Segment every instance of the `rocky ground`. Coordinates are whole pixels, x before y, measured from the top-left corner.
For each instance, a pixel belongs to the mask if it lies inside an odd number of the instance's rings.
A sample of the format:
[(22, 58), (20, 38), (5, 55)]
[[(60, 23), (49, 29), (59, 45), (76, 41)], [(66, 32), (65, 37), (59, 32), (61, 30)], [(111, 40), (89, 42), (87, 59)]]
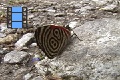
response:
[[(120, 1), (118, 0), (62, 0), (8, 0), (1, 0), (0, 3), (0, 80), (120, 80)], [(36, 42), (34, 36), (34, 30), (38, 27), (46, 24), (50, 24), (65, 25), (67, 24), (72, 27), (74, 26), (77, 27), (73, 29), (74, 33), (78, 36), (73, 36), (70, 41), (69, 44), (61, 55), (53, 59), (49, 59), (46, 57), (38, 62), (34, 63), (30, 60), (34, 57), (35, 54), (41, 54), (36, 44)], [(19, 6), (17, 5), (28, 7), (28, 29), (8, 29), (6, 23), (6, 10), (8, 6)]]

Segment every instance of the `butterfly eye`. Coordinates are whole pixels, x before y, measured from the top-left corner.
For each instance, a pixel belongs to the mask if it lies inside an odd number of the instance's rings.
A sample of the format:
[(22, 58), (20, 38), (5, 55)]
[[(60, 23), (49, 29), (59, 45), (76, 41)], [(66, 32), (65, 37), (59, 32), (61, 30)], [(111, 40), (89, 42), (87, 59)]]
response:
[(44, 52), (47, 57), (51, 59), (59, 55), (60, 55), (67, 43), (70, 38), (71, 34), (70, 36), (70, 31), (64, 27), (52, 25), (48, 25), (46, 26), (40, 27), (36, 29), (35, 34), (35, 36), (37, 44), (42, 51)]

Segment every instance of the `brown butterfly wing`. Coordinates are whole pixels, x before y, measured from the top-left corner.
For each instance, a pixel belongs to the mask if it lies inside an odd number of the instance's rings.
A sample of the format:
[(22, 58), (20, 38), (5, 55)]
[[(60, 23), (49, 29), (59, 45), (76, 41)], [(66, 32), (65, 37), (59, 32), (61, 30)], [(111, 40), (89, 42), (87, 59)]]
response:
[(47, 25), (49, 26), (38, 27), (40, 28), (36, 29), (35, 34), (35, 36), (37, 44), (41, 50), (45, 53), (47, 57), (51, 59), (58, 55), (62, 52), (66, 45), (70, 37), (70, 31), (69, 31), (63, 27), (51, 25)]

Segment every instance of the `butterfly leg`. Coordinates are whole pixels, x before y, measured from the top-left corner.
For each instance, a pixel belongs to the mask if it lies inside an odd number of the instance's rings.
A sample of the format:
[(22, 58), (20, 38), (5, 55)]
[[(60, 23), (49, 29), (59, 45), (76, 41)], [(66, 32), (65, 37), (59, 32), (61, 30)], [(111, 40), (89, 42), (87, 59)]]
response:
[(73, 37), (74, 34), (80, 41), (84, 41), (80, 39), (76, 34), (76, 32), (75, 34), (73, 30), (72, 33), (71, 37)]

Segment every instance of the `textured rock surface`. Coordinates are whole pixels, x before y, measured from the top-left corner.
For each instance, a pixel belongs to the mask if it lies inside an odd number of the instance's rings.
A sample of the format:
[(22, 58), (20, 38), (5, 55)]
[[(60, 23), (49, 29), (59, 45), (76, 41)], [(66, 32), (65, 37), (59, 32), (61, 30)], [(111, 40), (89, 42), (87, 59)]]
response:
[(24, 35), (23, 35), (21, 39), (18, 40), (15, 44), (16, 48), (22, 47), (30, 41), (32, 37), (33, 39), (34, 35), (33, 33), (28, 33)]
[(6, 42), (6, 44), (10, 43), (14, 41), (16, 41), (17, 35), (18, 34), (10, 34), (6, 36), (7, 37), (0, 38), (0, 44), (5, 44)]
[[(120, 78), (120, 42), (119, 44), (120, 36), (119, 38), (120, 32), (120, 21), (115, 19), (107, 18), (103, 19), (100, 19), (93, 21), (86, 22), (85, 24), (74, 29), (74, 31), (82, 41), (80, 41), (77, 39), (72, 40), (70, 44), (61, 56), (57, 58), (52, 60), (46, 59), (36, 64), (36, 66), (38, 69), (39, 73), (45, 74), (45, 62), (49, 71), (50, 70), (52, 73), (56, 73), (61, 76), (68, 76), (70, 75), (79, 77), (79, 79), (88, 80), (119, 80)], [(43, 66), (44, 68), (44, 69), (42, 68)]]
[(11, 52), (6, 54), (4, 58), (4, 62), (7, 63), (22, 63), (20, 62), (24, 60), (24, 59), (28, 60), (27, 59), (29, 55), (27, 52), (21, 51), (11, 51)]

